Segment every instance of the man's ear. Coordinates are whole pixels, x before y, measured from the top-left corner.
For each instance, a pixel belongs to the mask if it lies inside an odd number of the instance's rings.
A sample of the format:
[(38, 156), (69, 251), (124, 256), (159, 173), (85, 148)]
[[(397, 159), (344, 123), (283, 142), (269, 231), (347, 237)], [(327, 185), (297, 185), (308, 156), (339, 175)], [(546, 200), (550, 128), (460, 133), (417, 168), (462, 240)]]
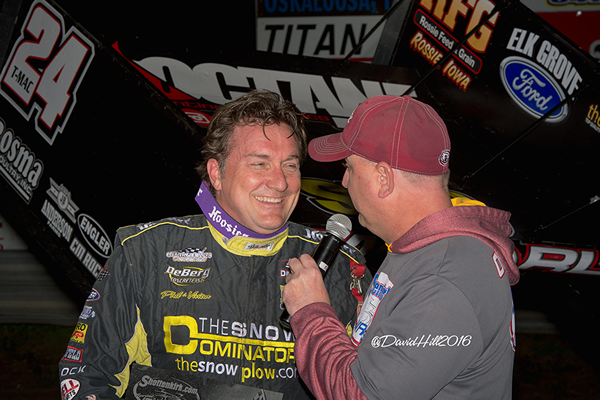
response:
[(385, 198), (392, 194), (394, 190), (394, 175), (393, 170), (390, 165), (385, 162), (378, 162), (375, 167), (377, 172), (378, 186), (378, 194), (379, 198)]
[(214, 189), (218, 191), (221, 190), (221, 173), (219, 164), (217, 160), (212, 158), (207, 161), (207, 171), (212, 185)]

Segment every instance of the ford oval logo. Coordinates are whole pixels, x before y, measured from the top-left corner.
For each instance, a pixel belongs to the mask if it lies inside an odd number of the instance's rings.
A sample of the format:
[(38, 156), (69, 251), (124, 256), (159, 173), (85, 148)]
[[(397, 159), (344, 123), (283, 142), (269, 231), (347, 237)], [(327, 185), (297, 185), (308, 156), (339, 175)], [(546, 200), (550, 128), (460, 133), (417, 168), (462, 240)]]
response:
[[(565, 99), (565, 95), (559, 85), (554, 78), (542, 70), (535, 64), (529, 60), (521, 57), (513, 56), (505, 59), (501, 62), (500, 71), (502, 82), (506, 90), (514, 101), (526, 112), (536, 118), (540, 118), (554, 107)], [(568, 111), (568, 106), (565, 104), (546, 119), (549, 122), (559, 122), (566, 118)]]

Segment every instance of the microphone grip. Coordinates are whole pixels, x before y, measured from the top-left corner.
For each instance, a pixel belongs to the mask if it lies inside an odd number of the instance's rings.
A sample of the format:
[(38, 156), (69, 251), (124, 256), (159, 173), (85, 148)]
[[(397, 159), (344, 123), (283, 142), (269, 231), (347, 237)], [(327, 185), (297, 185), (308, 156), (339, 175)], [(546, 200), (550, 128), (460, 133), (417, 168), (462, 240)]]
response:
[[(323, 277), (324, 277), (330, 266), (338, 253), (343, 240), (332, 234), (326, 234), (311, 255), (319, 268)], [(292, 330), (290, 322), (291, 317), (285, 308), (284, 309), (280, 318), (280, 324), (286, 329), (291, 331)]]

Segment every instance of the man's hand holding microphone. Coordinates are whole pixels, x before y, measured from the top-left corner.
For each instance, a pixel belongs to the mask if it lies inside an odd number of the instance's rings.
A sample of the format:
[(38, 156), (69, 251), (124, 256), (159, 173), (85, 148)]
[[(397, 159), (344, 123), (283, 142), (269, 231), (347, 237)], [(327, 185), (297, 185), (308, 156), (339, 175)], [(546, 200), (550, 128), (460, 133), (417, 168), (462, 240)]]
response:
[(292, 315), (297, 311), (307, 305), (318, 302), (324, 302), (330, 305), (330, 298), (323, 281), (323, 277), (334, 260), (345, 238), (350, 234), (352, 225), (350, 219), (342, 214), (335, 214), (328, 219), (326, 226), (326, 233), (312, 255), (304, 254), (297, 258), (290, 259), (288, 264), (290, 273), (286, 278), (286, 284), (283, 291), (283, 299), (286, 309), (279, 320), (286, 329), (291, 329), (289, 322)]

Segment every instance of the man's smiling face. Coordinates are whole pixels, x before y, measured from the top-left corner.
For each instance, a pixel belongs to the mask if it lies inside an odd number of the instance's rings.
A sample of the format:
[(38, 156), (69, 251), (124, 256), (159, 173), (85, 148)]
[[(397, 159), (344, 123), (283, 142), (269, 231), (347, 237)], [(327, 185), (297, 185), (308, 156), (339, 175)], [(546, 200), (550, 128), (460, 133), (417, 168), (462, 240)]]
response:
[(289, 126), (275, 124), (264, 126), (257, 124), (236, 126), (231, 138), (231, 150), (225, 164), (225, 170), (209, 171), (212, 184), (216, 191), (216, 199), (220, 206), (233, 218), (247, 228), (261, 234), (267, 234), (275, 232), (287, 222), (297, 203), (301, 186), (300, 165), (298, 144)]

